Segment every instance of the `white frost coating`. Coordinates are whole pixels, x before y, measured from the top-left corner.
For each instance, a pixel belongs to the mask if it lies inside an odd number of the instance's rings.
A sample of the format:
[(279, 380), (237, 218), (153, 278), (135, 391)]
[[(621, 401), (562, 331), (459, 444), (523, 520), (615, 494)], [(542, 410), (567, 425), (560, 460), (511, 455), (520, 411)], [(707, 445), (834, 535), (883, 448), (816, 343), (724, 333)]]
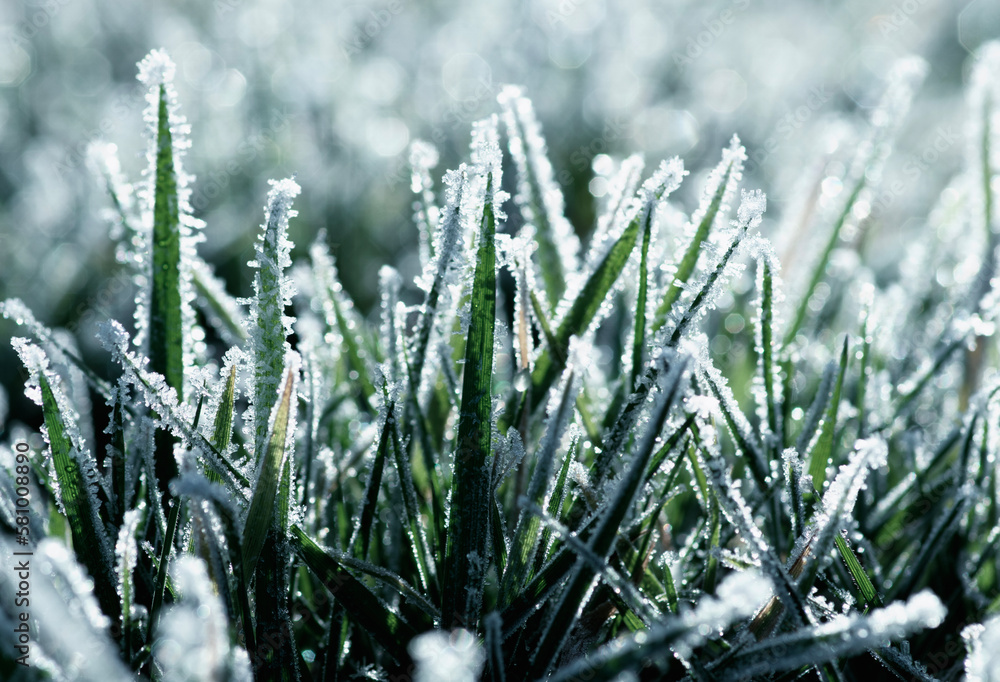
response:
[(162, 619), (159, 643), (154, 652), (165, 682), (208, 682), (221, 679), (246, 680), (252, 679), (245, 655), (239, 655), (241, 650), (230, 648), (227, 619), (224, 608), (214, 589), (204, 564), (200, 559), (185, 555), (177, 559), (171, 567), (172, 582), (181, 595), (179, 602), (167, 608)]
[[(478, 200), (473, 204), (472, 216), (477, 227), (482, 214), (481, 208), (484, 201), (489, 203), (493, 210), (495, 223), (499, 224), (506, 219), (501, 207), (508, 197), (507, 193), (501, 189), (502, 183), (502, 154), (499, 144), (498, 122), (497, 115), (487, 118), (472, 124), (471, 159), (473, 165), (484, 178), (481, 190), (474, 194)], [(486, 191), (487, 183), (484, 179), (488, 176), (492, 189), (492, 196), (479, 198), (477, 193)], [(481, 183), (477, 182), (474, 186), (478, 188)]]
[(634, 154), (623, 160), (618, 171), (610, 181), (605, 204), (592, 240), (598, 242), (604, 239), (607, 233), (626, 220), (630, 204), (630, 199), (635, 193), (638, 186), (645, 163), (642, 154)]
[(164, 85), (172, 85), (176, 69), (175, 65), (165, 50), (159, 49), (154, 49), (144, 57), (142, 61), (138, 63), (139, 71), (138, 78), (140, 82), (149, 87)]
[[(519, 87), (507, 85), (502, 88), (497, 99), (503, 110), (503, 116), (509, 142), (509, 149), (517, 170), (517, 191), (515, 199), (526, 222), (537, 228), (543, 219), (551, 232), (551, 239), (568, 274), (577, 270), (577, 260), (580, 247), (579, 239), (564, 214), (564, 200), (561, 189), (555, 181), (553, 169), (547, 155), (545, 142), (531, 102)], [(534, 205), (541, 214), (536, 216)]]
[[(147, 140), (147, 163), (139, 189), (140, 220), (135, 237), (135, 252), (138, 258), (137, 263), (139, 292), (136, 298), (135, 318), (136, 332), (134, 343), (148, 356), (148, 333), (153, 275), (153, 261), (152, 257), (157, 161), (161, 143), (159, 136), (159, 117), (161, 98), (165, 101), (168, 128), (170, 132), (171, 158), (175, 183), (180, 242), (179, 283), (181, 298), (181, 315), (184, 328), (183, 368), (193, 367), (196, 355), (193, 330), (198, 326), (193, 306), (195, 295), (191, 265), (196, 257), (196, 244), (204, 239), (203, 222), (194, 218), (189, 201), (194, 177), (184, 171), (184, 158), (190, 146), (190, 127), (180, 112), (177, 94), (173, 82), (176, 66), (164, 50), (152, 50), (139, 64), (138, 80), (147, 88), (144, 114)], [(188, 378), (185, 372), (183, 393), (187, 396)]]
[(476, 682), (484, 664), (485, 656), (476, 636), (463, 629), (456, 629), (449, 633), (435, 630), (424, 633), (414, 638), (408, 647), (416, 665), (415, 682)]
[(124, 606), (126, 581), (129, 585), (129, 613), (120, 615), (122, 621), (127, 614), (131, 619), (134, 610), (133, 597), (134, 593), (133, 582), (133, 572), (137, 564), (138, 550), (135, 536), (140, 518), (140, 509), (131, 509), (125, 513), (123, 523), (119, 531), (115, 550), (117, 558), (117, 592)]
[(868, 469), (883, 467), (887, 464), (888, 448), (884, 440), (880, 438), (859, 439), (855, 444), (855, 449), (848, 463), (840, 466), (836, 477), (823, 495), (823, 508), (826, 514), (834, 516), (851, 514), (860, 491), (864, 486), (865, 475)]
[(968, 654), (965, 663), (966, 681), (971, 682), (1000, 682), (1000, 616), (995, 616), (981, 624), (974, 624), (967, 627), (962, 631), (962, 636), (966, 643)]
[[(41, 348), (24, 338), (15, 337), (10, 341), (29, 374), (24, 395), (40, 406), (44, 406), (40, 379), (45, 378), (56, 402), (63, 428), (63, 434), (70, 442), (68, 457), (76, 463), (86, 483), (85, 489), (91, 511), (93, 527), (99, 530), (104, 527), (99, 514), (101, 503), (97, 493), (104, 482), (98, 470), (97, 463), (86, 445), (79, 426), (80, 417), (62, 386), (62, 378), (49, 368), (49, 359)], [(113, 566), (112, 549), (109, 538), (100, 531), (96, 539), (104, 561), (104, 566)], [(61, 514), (66, 514), (56, 477), (52, 475), (51, 480)], [(50, 449), (49, 462), (53, 461), (49, 431), (46, 425), (42, 425), (41, 432)], [(109, 575), (102, 578), (109, 580), (113, 577)]]
[(414, 221), (418, 227), (419, 239), (419, 254), (421, 266), (426, 268), (432, 256), (431, 241), (433, 226), (437, 225), (439, 218), (439, 210), (436, 206), (432, 180), (430, 172), (439, 162), (438, 150), (428, 142), (418, 139), (411, 143), (409, 151), (409, 162), (411, 169), (411, 191), (418, 196), (414, 203)]
[(755, 570), (751, 569), (735, 572), (725, 577), (718, 585), (715, 596), (705, 595), (698, 603), (695, 609), (682, 615), (681, 620), (691, 631), (684, 643), (689, 648), (695, 647), (713, 633), (720, 632), (736, 621), (751, 615), (757, 611), (772, 594), (771, 582)]
[(258, 464), (266, 446), (268, 417), (276, 399), (280, 379), (290, 348), (287, 338), (291, 333), (294, 317), (284, 315), (294, 293), (294, 284), (284, 271), (292, 265), (290, 255), (292, 244), (288, 238), (288, 222), (298, 214), (290, 206), (302, 190), (292, 177), (280, 180), (271, 180), (263, 224), (255, 246), (255, 260), (248, 264), (257, 269), (247, 324), (249, 351), (253, 358), (252, 379), (253, 390), (252, 395), (253, 451)]

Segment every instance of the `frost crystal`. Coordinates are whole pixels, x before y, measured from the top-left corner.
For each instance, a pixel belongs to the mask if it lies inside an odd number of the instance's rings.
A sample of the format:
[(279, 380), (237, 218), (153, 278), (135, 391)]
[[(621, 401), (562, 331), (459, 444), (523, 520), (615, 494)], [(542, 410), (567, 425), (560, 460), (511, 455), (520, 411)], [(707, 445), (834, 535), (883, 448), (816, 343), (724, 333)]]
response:
[(439, 219), (439, 210), (436, 206), (430, 170), (437, 166), (439, 159), (438, 151), (434, 146), (422, 140), (414, 140), (411, 144), (409, 154), (409, 162), (411, 169), (411, 190), (418, 196), (414, 203), (414, 220), (418, 228), (419, 238), (419, 253), (421, 266), (426, 268), (433, 254), (432, 250), (431, 237)]
[(475, 635), (463, 629), (458, 629), (448, 633), (437, 631), (429, 631), (414, 638), (408, 647), (416, 665), (415, 682), (476, 682), (484, 663), (484, 655)]
[(504, 86), (497, 98), (503, 110), (503, 116), (508, 138), (508, 147), (517, 172), (517, 189), (515, 201), (524, 219), (526, 227), (536, 235), (539, 243), (539, 257), (550, 305), (555, 306), (562, 292), (559, 282), (564, 281), (567, 273), (576, 272), (580, 245), (579, 240), (564, 214), (564, 199), (547, 156), (545, 143), (531, 102), (518, 87)]
[[(178, 222), (180, 258), (178, 264), (182, 323), (184, 327), (182, 356), (184, 368), (193, 366), (196, 352), (194, 339), (202, 335), (195, 333), (197, 322), (193, 306), (195, 296), (191, 266), (196, 258), (196, 244), (204, 239), (202, 222), (193, 217), (189, 201), (194, 178), (184, 171), (183, 161), (190, 144), (190, 127), (180, 112), (177, 95), (173, 83), (175, 65), (164, 50), (152, 50), (139, 64), (138, 80), (147, 87), (145, 117), (147, 136), (147, 163), (138, 197), (141, 210), (140, 221), (135, 238), (135, 252), (142, 260), (137, 262), (139, 291), (135, 312), (136, 334), (134, 341), (148, 357), (148, 333), (154, 275), (152, 254), (157, 175), (164, 168), (159, 168), (161, 145), (169, 143), (174, 196), (168, 189), (164, 190), (167, 203), (176, 201), (176, 205), (161, 209), (168, 213), (175, 211)], [(162, 139), (160, 133), (161, 108), (165, 110), (169, 139)], [(186, 378), (182, 395), (187, 394)]]
[(250, 352), (253, 358), (253, 401), (254, 449), (258, 463), (266, 448), (268, 418), (276, 399), (281, 375), (286, 365), (286, 356), (291, 347), (286, 340), (291, 331), (294, 318), (285, 315), (285, 309), (290, 305), (294, 290), (293, 283), (284, 271), (291, 265), (290, 252), (293, 244), (288, 240), (288, 220), (298, 214), (291, 207), (293, 200), (301, 191), (299, 186), (292, 178), (272, 182), (265, 211), (265, 220), (256, 244), (256, 260), (249, 264), (257, 269), (247, 325)]

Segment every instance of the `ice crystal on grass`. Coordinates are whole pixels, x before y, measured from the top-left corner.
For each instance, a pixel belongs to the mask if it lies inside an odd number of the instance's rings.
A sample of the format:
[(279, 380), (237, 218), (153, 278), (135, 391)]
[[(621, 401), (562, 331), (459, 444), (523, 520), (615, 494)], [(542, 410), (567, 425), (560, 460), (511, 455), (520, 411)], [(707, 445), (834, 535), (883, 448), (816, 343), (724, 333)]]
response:
[(965, 662), (966, 678), (968, 682), (1000, 682), (1000, 617), (995, 616), (984, 623), (967, 626), (962, 632), (969, 654)]
[(563, 195), (554, 178), (554, 174), (531, 102), (524, 96), (521, 89), (513, 86), (504, 86), (497, 98), (502, 108), (510, 152), (517, 172), (517, 190), (515, 201), (527, 225), (532, 230), (539, 245), (538, 255), (549, 306), (553, 308), (564, 293), (566, 276), (575, 272), (580, 245), (579, 240), (565, 216)]
[(257, 270), (254, 281), (254, 296), (250, 301), (250, 310), (246, 325), (253, 359), (252, 396), (253, 451), (259, 464), (266, 447), (267, 423), (277, 396), (281, 374), (286, 364), (286, 356), (291, 347), (286, 340), (292, 329), (293, 318), (284, 314), (294, 293), (292, 281), (285, 272), (291, 265), (290, 253), (292, 245), (288, 238), (288, 221), (298, 213), (291, 209), (292, 202), (302, 189), (292, 178), (277, 181), (272, 180), (265, 211), (265, 220), (255, 246), (255, 260), (249, 264)]
[(430, 171), (437, 166), (439, 159), (438, 151), (434, 146), (422, 140), (414, 140), (410, 145), (409, 162), (411, 169), (411, 190), (417, 197), (414, 202), (414, 221), (418, 228), (420, 265), (426, 268), (436, 250), (431, 240), (438, 222), (440, 212), (436, 204)]
[[(204, 238), (201, 221), (194, 218), (189, 202), (193, 178), (184, 171), (183, 160), (190, 145), (190, 127), (181, 113), (174, 85), (175, 65), (164, 50), (152, 50), (139, 64), (138, 81), (146, 87), (147, 163), (138, 195), (141, 212), (138, 234), (143, 243), (136, 251), (145, 257), (139, 268), (145, 279), (136, 303), (136, 345), (152, 358), (154, 366), (164, 371), (174, 387), (183, 395), (184, 369), (193, 365), (195, 353), (194, 341), (197, 322), (193, 307), (195, 295), (191, 265), (196, 257), (196, 244)], [(176, 306), (184, 333), (170, 328), (177, 322), (165, 316), (165, 310)], [(181, 367), (176, 367), (169, 358), (177, 350), (169, 348), (180, 340)], [(177, 278), (177, 290), (169, 286), (173, 277)], [(165, 338), (150, 339), (151, 334), (166, 334)], [(167, 352), (167, 359), (162, 361), (159, 354)], [(168, 284), (167, 290), (160, 290), (161, 283)], [(164, 268), (167, 272), (153, 272), (158, 267)]]

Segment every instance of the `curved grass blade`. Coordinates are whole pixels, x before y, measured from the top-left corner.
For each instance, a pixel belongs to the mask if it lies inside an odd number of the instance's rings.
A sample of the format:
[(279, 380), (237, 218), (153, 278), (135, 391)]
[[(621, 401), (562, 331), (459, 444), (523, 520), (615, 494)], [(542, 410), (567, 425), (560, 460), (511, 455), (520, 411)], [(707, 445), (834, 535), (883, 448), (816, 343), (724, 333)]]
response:
[(480, 239), (470, 301), (471, 317), (466, 348), (462, 394), (454, 468), (454, 485), (445, 559), (447, 577), (442, 612), (447, 623), (451, 618), (474, 629), (479, 617), (480, 602), (490, 543), (490, 523), (493, 501), (491, 477), (493, 412), (492, 391), (494, 340), (496, 317), (496, 259), (493, 172), (488, 172), (486, 184), (486, 196), (480, 228)]
[(417, 634), (416, 630), (391, 609), (383, 604), (368, 588), (314, 542), (299, 528), (293, 525), (291, 529), (291, 541), (295, 552), (324, 585), (336, 601), (340, 603), (354, 622), (369, 633), (389, 655), (402, 665), (410, 660), (406, 648), (407, 643)]
[(242, 542), (243, 550), (244, 578), (249, 583), (252, 576), (275, 514), (275, 501), (277, 497), (286, 445), (286, 439), (295, 387), (296, 368), (292, 364), (286, 371), (286, 377), (281, 397), (275, 408), (270, 436), (248, 512)]
[(37, 374), (41, 394), (43, 413), (62, 501), (70, 527), (74, 548), (77, 555), (94, 580), (94, 590), (103, 612), (116, 622), (121, 607), (115, 587), (117, 583), (111, 561), (109, 540), (103, 527), (96, 497), (91, 491), (82, 469), (73, 453), (74, 446), (67, 434), (60, 408), (46, 373), (43, 369)]

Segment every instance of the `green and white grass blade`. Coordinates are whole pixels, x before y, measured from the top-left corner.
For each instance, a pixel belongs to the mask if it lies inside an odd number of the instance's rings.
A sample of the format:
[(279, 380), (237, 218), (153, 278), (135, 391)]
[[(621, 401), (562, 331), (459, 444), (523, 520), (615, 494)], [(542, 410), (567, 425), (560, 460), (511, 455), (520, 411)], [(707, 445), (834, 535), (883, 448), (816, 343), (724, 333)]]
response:
[(334, 260), (325, 242), (325, 235), (322, 231), (310, 249), (310, 258), (313, 268), (313, 275), (318, 289), (317, 295), (322, 306), (324, 320), (327, 331), (335, 334), (341, 340), (342, 350), (345, 354), (346, 371), (357, 374), (358, 402), (368, 413), (373, 411), (370, 401), (376, 390), (371, 380), (371, 372), (366, 351), (360, 335), (362, 331), (360, 320), (355, 311), (353, 303), (344, 292)]
[[(612, 547), (622, 522), (632, 505), (643, 478), (661, 430), (680, 390), (686, 364), (685, 360), (678, 356), (672, 358), (672, 366), (641, 442), (632, 458), (627, 475), (620, 483), (587, 543), (589, 550), (597, 557), (606, 559)], [(542, 634), (531, 664), (532, 680), (544, 677), (557, 657), (578, 617), (580, 605), (592, 587), (595, 573), (584, 561), (578, 561), (568, 584)]]
[[(161, 84), (158, 90), (158, 115), (156, 127), (156, 155), (152, 236), (151, 243), (152, 285), (149, 309), (149, 347), (150, 369), (164, 376), (168, 385), (177, 390), (179, 402), (183, 401), (184, 366), (183, 362), (184, 334), (184, 322), (182, 318), (181, 267), (181, 221), (177, 177), (174, 165), (174, 152), (166, 86)], [(171, 479), (159, 477), (164, 483)], [(167, 460), (174, 461), (171, 452)]]
[(492, 456), (494, 335), (496, 320), (496, 264), (494, 188), (494, 174), (489, 172), (486, 181), (486, 200), (480, 225), (479, 243), (470, 299), (470, 323), (466, 347), (462, 396), (454, 461), (454, 479), (445, 559), (447, 580), (442, 613), (448, 625), (452, 619), (473, 628), (477, 622), (490, 545), (490, 523), (493, 501), (491, 476)]
[(111, 561), (112, 553), (97, 497), (86, 477), (80, 458), (88, 455), (79, 451), (69, 433), (75, 426), (64, 421), (72, 418), (56, 398), (51, 382), (55, 375), (49, 373), (47, 361), (41, 350), (22, 341), (15, 340), (15, 344), (38, 385), (46, 430), (58, 484), (59, 496), (69, 524), (75, 551), (80, 561), (87, 569), (94, 581), (94, 590), (102, 610), (108, 617), (118, 620), (121, 606), (115, 587), (117, 582)]
[(360, 581), (349, 572), (333, 557), (322, 549), (297, 526), (291, 526), (291, 542), (296, 553), (358, 626), (366, 630), (396, 662), (402, 664), (410, 660), (405, 646), (418, 632), (389, 607), (385, 605)]
[(290, 304), (293, 290), (284, 271), (291, 265), (290, 255), (291, 245), (287, 237), (289, 219), (298, 214), (290, 207), (302, 189), (293, 179), (288, 178), (278, 181), (271, 180), (265, 212), (265, 220), (255, 246), (255, 260), (251, 263), (257, 270), (254, 280), (254, 294), (247, 323), (250, 346), (249, 351), (253, 365), (252, 411), (254, 456), (256, 465), (260, 467), (268, 453), (269, 426), (273, 408), (279, 398), (282, 374), (286, 367), (290, 346), (286, 340), (291, 331), (291, 319), (285, 315), (286, 307)]
[(723, 208), (724, 199), (727, 193), (733, 191), (732, 179), (737, 180), (741, 176), (744, 156), (741, 151), (738, 138), (734, 138), (718, 169), (718, 185), (714, 193), (705, 198), (706, 202), (701, 208), (701, 218), (675, 273), (671, 282), (659, 304), (652, 325), (651, 330), (654, 334), (663, 327), (673, 306), (679, 298), (684, 286), (693, 274), (704, 243), (709, 236), (712, 226)]
[(835, 436), (842, 389), (849, 358), (849, 340), (845, 337), (842, 348), (836, 379), (819, 434), (808, 455), (809, 459), (809, 473), (812, 478), (814, 487), (821, 492), (826, 478), (826, 470), (834, 454)]
[(127, 511), (125, 518), (120, 526), (116, 545), (118, 588), (118, 592), (121, 603), (121, 637), (122, 655), (126, 661), (130, 661), (133, 655), (136, 639), (135, 624), (133, 620), (133, 606), (135, 602), (135, 586), (133, 573), (138, 559), (138, 550), (135, 537), (141, 513), (135, 509)]
[[(392, 446), (392, 428), (391, 417), (387, 416), (386, 420), (382, 427), (380, 436), (366, 487), (358, 525), (351, 543), (359, 559), (367, 559), (371, 538), (372, 526), (375, 516), (385, 462), (387, 453)], [(389, 402), (386, 407), (388, 415), (394, 410), (394, 402)]]
[(780, 376), (776, 376), (774, 353), (774, 276), (771, 259), (764, 257), (759, 262), (759, 277), (758, 282), (760, 290), (759, 327), (758, 347), (767, 426), (770, 436), (767, 444), (770, 450), (769, 458), (779, 451), (783, 444), (783, 429), (776, 399), (776, 383), (780, 381)]
[(228, 448), (231, 442), (234, 412), (237, 367), (235, 362), (230, 368), (222, 398), (214, 419), (212, 443), (220, 453), (224, 453)]
[(906, 603), (895, 603), (864, 616), (857, 615), (840, 618), (833, 622), (802, 628), (794, 632), (779, 635), (743, 648), (735, 656), (727, 658), (724, 670), (711, 670), (714, 679), (727, 682), (739, 682), (761, 675), (768, 675), (797, 670), (804, 666), (815, 666), (856, 655), (870, 649), (880, 648), (888, 641), (897, 641), (923, 628), (935, 628), (943, 622), (947, 611), (939, 599), (929, 591), (912, 596)]
[(286, 375), (282, 392), (273, 412), (267, 448), (261, 463), (260, 469), (248, 512), (242, 540), (243, 554), (244, 578), (249, 583), (275, 515), (275, 503), (278, 493), (283, 461), (286, 455), (288, 428), (294, 403), (297, 367), (292, 363), (286, 371)]
[(860, 562), (855, 552), (841, 535), (837, 534), (834, 538), (836, 547), (865, 603), (867, 608), (879, 608), (884, 605), (868, 574)]
[[(535, 455), (535, 466), (526, 495), (526, 501), (541, 508), (551, 476), (556, 451), (572, 416), (578, 385), (574, 378), (574, 371), (572, 367), (565, 371), (564, 387), (558, 404), (550, 417), (546, 433)], [(499, 604), (502, 608), (510, 603), (515, 592), (519, 590), (529, 576), (540, 535), (540, 519), (538, 515), (529, 513), (522, 507), (515, 529), (509, 563), (501, 576)]]
[(767, 584), (758, 576), (747, 572), (730, 577), (719, 586), (719, 597), (704, 596), (696, 608), (680, 616), (668, 617), (649, 630), (608, 644), (558, 670), (549, 678), (550, 682), (570, 682), (578, 680), (593, 682), (606, 682), (629, 677), (650, 664), (680, 666), (674, 657), (677, 650), (689, 651), (706, 640), (710, 632), (723, 631), (732, 623), (752, 613), (759, 603), (762, 593), (767, 594)]

